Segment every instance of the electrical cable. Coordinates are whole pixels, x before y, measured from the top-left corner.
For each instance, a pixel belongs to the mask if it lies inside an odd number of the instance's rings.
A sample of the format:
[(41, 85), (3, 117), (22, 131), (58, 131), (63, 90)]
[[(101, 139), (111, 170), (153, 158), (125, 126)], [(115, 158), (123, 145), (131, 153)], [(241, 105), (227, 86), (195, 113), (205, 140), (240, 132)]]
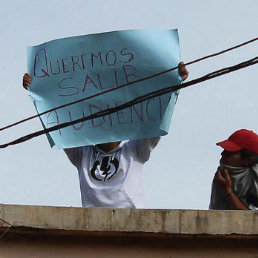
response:
[(49, 133), (53, 131), (61, 129), (77, 123), (104, 116), (118, 111), (129, 107), (146, 100), (172, 92), (184, 88), (194, 85), (198, 83), (212, 79), (234, 71), (239, 70), (258, 63), (258, 56), (251, 59), (243, 62), (236, 65), (224, 68), (210, 73), (206, 75), (182, 84), (175, 85), (162, 89), (140, 96), (131, 101), (127, 102), (116, 107), (100, 111), (96, 113), (70, 122), (66, 122), (61, 124), (32, 133), (19, 138), (13, 141), (0, 145), (0, 148), (5, 148), (11, 145), (15, 145), (24, 142), (41, 135)]
[[(33, 119), (41, 116), (50, 112), (72, 105), (76, 104), (83, 101), (91, 99), (100, 95), (102, 95), (115, 90), (143, 81), (148, 80), (150, 79), (164, 74), (177, 69), (179, 67), (174, 67), (163, 71), (143, 78), (130, 82), (121, 85), (91, 96), (86, 97), (75, 101), (74, 102), (70, 102), (66, 104), (53, 108), (38, 114), (32, 116), (11, 124), (4, 127), (0, 128), (0, 131), (2, 131), (17, 125)], [(185, 66), (187, 66), (215, 56), (220, 55), (238, 48), (256, 41), (258, 40), (258, 37), (255, 38), (247, 41), (229, 48), (201, 58), (185, 63)]]

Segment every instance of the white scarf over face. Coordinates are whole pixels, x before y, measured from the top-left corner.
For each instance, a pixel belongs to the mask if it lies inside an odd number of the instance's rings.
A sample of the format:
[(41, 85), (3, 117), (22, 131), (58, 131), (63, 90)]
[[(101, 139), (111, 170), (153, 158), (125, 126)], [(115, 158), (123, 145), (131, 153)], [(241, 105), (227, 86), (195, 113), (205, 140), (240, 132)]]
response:
[[(258, 207), (258, 164), (251, 167), (233, 167), (220, 164), (221, 171), (227, 169), (230, 177), (232, 181), (232, 191), (247, 207), (252, 206)], [(210, 203), (210, 209), (214, 209), (227, 210), (231, 208), (226, 199), (225, 194), (221, 192), (220, 188), (212, 182), (212, 187)]]

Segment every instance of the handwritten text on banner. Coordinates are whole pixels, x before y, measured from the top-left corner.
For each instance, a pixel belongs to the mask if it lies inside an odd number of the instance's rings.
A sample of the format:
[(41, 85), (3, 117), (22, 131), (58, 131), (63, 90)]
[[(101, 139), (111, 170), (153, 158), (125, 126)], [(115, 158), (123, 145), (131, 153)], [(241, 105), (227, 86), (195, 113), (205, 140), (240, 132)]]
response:
[[(93, 95), (148, 76), (178, 65), (180, 59), (180, 55), (177, 30), (130, 30), (95, 34), (54, 40), (40, 45), (28, 48), (28, 71), (32, 77), (32, 82), (29, 88), (30, 94), (39, 113), (64, 104)], [(168, 94), (148, 100), (106, 116), (87, 121), (52, 132), (48, 136), (51, 145), (60, 148), (66, 148), (130, 139), (137, 139), (158, 136), (167, 134), (174, 106), (178, 92), (172, 94)], [(150, 92), (180, 83), (181, 80), (176, 70), (142, 82), (136, 83), (80, 103), (63, 108), (41, 116), (41, 120), (45, 128), (84, 117), (105, 109), (118, 106)]]

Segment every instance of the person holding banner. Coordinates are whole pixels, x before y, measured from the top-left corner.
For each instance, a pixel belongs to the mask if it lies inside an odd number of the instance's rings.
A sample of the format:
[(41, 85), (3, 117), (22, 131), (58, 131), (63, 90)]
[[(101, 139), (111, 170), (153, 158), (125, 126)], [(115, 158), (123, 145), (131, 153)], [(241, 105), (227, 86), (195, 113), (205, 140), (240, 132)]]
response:
[(212, 188), (210, 203), (210, 209), (231, 210), (250, 210), (248, 209), (256, 210), (258, 207), (258, 135), (250, 130), (242, 129), (232, 134), (227, 140), (217, 143), (220, 146), (224, 149), (221, 154), (220, 165), (214, 177)]
[[(145, 162), (148, 161), (151, 152), (159, 142), (160, 137), (154, 138), (116, 142), (105, 143), (92, 146), (86, 146), (66, 149), (64, 150), (71, 162), (77, 169), (79, 173), (80, 184), (82, 203), (82, 207), (96, 207), (119, 208), (144, 208), (144, 200), (143, 177), (142, 169)], [(188, 72), (183, 62), (179, 62), (178, 71), (183, 81), (188, 77)], [(23, 86), (26, 90), (31, 82), (31, 76), (26, 73), (23, 78)]]

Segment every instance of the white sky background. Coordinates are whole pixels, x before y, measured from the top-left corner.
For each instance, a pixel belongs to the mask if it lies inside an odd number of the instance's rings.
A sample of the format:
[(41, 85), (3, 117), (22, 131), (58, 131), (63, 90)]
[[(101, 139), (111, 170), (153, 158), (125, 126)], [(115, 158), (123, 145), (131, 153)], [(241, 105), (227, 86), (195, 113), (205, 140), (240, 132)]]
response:
[[(107, 0), (82, 1), (48, 0), (0, 0), (0, 118), (0, 127), (35, 114), (34, 108), (21, 84), (23, 75), (26, 70), (26, 47), (39, 44), (54, 39), (100, 32), (127, 29), (169, 29), (178, 28), (179, 32), (182, 60), (188, 62), (203, 56), (222, 50), (253, 38), (257, 37), (258, 15), (258, 0), (183, 0), (179, 1), (157, 0)], [(152, 154), (150, 161), (145, 166), (145, 185), (147, 208), (198, 209), (208, 209), (211, 182), (219, 161), (221, 149), (214, 144), (226, 138), (235, 130), (245, 128), (258, 132), (258, 103), (257, 99), (258, 93), (257, 77), (258, 65), (250, 67), (197, 85), (191, 88), (181, 90), (172, 120), (169, 135), (164, 137)], [(45, 135), (27, 142), (0, 150), (0, 203), (17, 204), (70, 206), (81, 206), (78, 174), (61, 150), (52, 150)], [(217, 69), (236, 64), (257, 56), (257, 42), (225, 54), (187, 67), (190, 73), (189, 80), (199, 77)], [(40, 121), (36, 120), (4, 132), (0, 132), (0, 144), (29, 133), (41, 129)]]

